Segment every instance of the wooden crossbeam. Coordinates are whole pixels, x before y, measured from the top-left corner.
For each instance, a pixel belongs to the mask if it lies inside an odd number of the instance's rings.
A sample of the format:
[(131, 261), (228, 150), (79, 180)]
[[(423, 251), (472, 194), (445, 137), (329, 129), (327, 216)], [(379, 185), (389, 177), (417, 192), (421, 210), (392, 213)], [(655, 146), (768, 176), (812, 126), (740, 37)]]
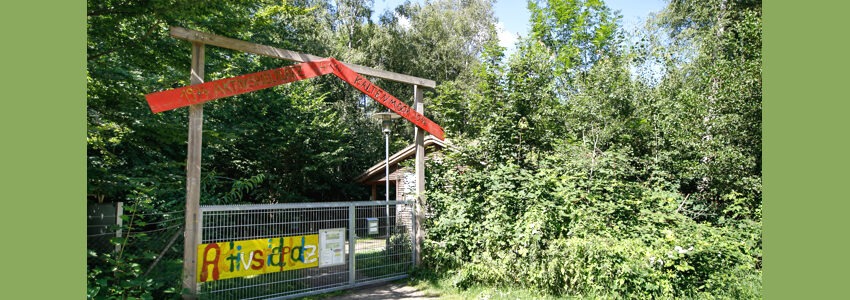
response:
[[(194, 30), (172, 26), (170, 29), (170, 35), (175, 38), (200, 43), (246, 52), (298, 62), (305, 62), (321, 60), (325, 58), (270, 46), (258, 44)], [(354, 64), (342, 63), (347, 67), (357, 73), (364, 75), (431, 88), (435, 88), (436, 82), (432, 80), (417, 77), (363, 66)]]

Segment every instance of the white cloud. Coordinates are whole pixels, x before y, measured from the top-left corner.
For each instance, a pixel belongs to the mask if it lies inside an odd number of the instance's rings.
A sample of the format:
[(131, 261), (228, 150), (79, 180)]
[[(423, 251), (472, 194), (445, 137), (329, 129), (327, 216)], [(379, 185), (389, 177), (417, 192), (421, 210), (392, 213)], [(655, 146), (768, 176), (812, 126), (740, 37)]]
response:
[(395, 15), (397, 17), (398, 21), (398, 23), (403, 29), (408, 30), (412, 27), (411, 26), (410, 19), (405, 16), (401, 15), (400, 14), (396, 12)]
[(517, 41), (517, 34), (510, 31), (506, 30), (504, 24), (501, 22), (496, 22), (495, 27), (497, 32), (497, 36), (499, 40), (499, 45), (506, 48), (506, 54), (512, 53), (514, 46)]

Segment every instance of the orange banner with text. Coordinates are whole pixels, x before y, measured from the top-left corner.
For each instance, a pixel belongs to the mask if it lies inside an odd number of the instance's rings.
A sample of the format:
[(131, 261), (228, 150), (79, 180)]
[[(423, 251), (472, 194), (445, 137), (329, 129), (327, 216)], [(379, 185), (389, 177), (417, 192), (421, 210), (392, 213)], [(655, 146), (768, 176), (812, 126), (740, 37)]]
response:
[(310, 62), (228, 78), (162, 91), (145, 95), (152, 112), (157, 113), (194, 104), (198, 104), (225, 97), (233, 96), (297, 81), (332, 73), (330, 60), (326, 59), (321, 61)]

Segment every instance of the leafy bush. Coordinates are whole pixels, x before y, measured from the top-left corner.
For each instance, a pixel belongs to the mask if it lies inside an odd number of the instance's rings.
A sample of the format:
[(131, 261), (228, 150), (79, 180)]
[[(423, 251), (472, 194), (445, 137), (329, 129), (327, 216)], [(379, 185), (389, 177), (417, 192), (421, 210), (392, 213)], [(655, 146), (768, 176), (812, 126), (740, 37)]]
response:
[[(180, 297), (183, 251), (182, 226), (184, 222), (183, 212), (162, 206), (156, 199), (139, 192), (131, 198), (133, 204), (125, 206), (121, 227), (115, 226), (104, 236), (90, 236), (88, 240), (87, 259), (87, 295), (89, 299), (127, 299), (131, 298), (150, 299), (171, 299)], [(107, 245), (97, 243), (100, 239), (110, 237)], [(115, 233), (120, 229), (122, 235), (115, 238)]]
[[(150, 261), (151, 253), (142, 254), (149, 256), (144, 258), (135, 254), (129, 254), (119, 257), (112, 253), (97, 253), (89, 250), (88, 254), (87, 279), (87, 299), (128, 299), (132, 298), (145, 299), (156, 299), (179, 298), (178, 288), (180, 284), (179, 280), (182, 268), (169, 268), (162, 274), (153, 274), (155, 276), (147, 276), (144, 266), (136, 261)], [(172, 280), (162, 280), (162, 277), (170, 278)], [(183, 262), (172, 265), (181, 266)], [(155, 279), (156, 275), (160, 277)]]
[(407, 231), (407, 227), (401, 226), (396, 226), (393, 232), (387, 240), (387, 252), (390, 254), (397, 254), (410, 253), (412, 252), (411, 243), (411, 237)]
[(760, 222), (740, 220), (723, 225), (697, 222), (676, 211), (685, 198), (677, 192), (628, 180), (630, 174), (612, 166), (630, 163), (626, 157), (614, 154), (598, 159), (594, 178), (589, 177), (586, 164), (555, 155), (537, 163), (546, 168), (528, 169), (511, 163), (480, 167), (463, 165), (464, 157), (459, 150), (440, 162), (433, 162), (428, 201), (433, 217), (428, 220), (423, 263), (428, 269), (451, 276), (454, 287), (465, 288), (480, 284), (499, 286), (504, 285), (543, 290), (555, 295), (631, 298), (758, 298), (761, 294), (761, 247)]

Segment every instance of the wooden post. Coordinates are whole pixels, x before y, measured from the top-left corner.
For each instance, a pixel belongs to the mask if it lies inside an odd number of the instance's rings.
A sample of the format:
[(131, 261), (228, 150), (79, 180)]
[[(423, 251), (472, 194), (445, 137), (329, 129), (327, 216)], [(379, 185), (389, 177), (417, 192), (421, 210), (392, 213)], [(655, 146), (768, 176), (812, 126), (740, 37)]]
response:
[[(416, 197), (414, 207), (415, 212), (414, 229), (415, 241), (414, 250), (415, 264), (418, 266), (421, 262), (421, 244), (424, 238), (424, 231), (422, 227), (422, 222), (424, 221), (425, 185), (425, 154), (424, 137), (425, 131), (419, 127), (415, 127), (415, 148), (416, 146), (415, 161), (416, 191)], [(420, 86), (414, 84), (414, 109), (419, 113), (424, 115), (424, 111), (423, 92)]]
[[(197, 246), (199, 242), (198, 228), (200, 189), (202, 132), (203, 118), (203, 104), (189, 105), (189, 112), (187, 169), (184, 244), (184, 259), (182, 279), (183, 295), (183, 299), (198, 299), (198, 286), (195, 278), (197, 262)], [(192, 47), (191, 78), (191, 84), (204, 83), (204, 63), (205, 49), (203, 43), (193, 42)]]

